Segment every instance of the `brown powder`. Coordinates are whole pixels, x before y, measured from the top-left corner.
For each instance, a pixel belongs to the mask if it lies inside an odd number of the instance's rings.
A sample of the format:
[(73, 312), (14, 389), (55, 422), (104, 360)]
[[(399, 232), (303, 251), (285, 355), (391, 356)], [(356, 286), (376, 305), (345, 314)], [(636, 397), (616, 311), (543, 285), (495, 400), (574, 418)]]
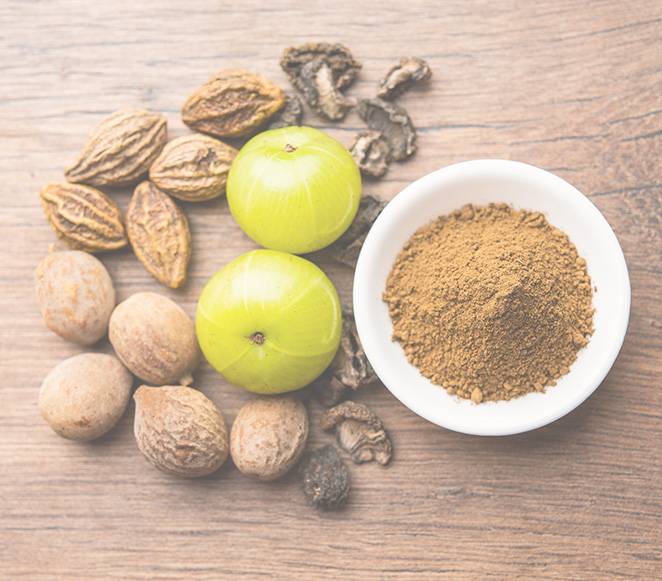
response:
[(394, 328), (393, 339), (401, 344), (409, 361), (418, 367), (423, 375), (452, 393), (475, 402), (505, 400), (543, 390), (567, 372), (593, 331), (592, 288), (585, 261), (565, 234), (549, 224), (541, 213), (513, 209), (505, 204), (482, 206), (466, 206), (419, 229), (400, 252), (389, 276), (383, 298), (388, 304)]

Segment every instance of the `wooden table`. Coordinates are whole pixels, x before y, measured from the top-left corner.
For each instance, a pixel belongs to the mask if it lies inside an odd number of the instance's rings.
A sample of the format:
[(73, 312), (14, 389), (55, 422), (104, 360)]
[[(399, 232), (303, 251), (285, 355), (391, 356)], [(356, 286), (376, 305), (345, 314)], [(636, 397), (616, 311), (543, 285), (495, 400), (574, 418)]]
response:
[[(662, 383), (662, 267), (662, 4), (648, 0), (502, 2), (452, 0), (447, 2), (230, 2), (197, 0), (32, 1), (6, 0), (0, 5), (1, 126), (0, 131), (1, 310), (0, 337), (0, 577), (4, 579), (564, 579), (652, 579), (662, 577)], [(349, 96), (369, 96), (392, 62), (407, 54), (426, 58), (435, 73), (432, 80), (401, 97), (419, 131), (419, 150), (408, 162), (393, 164), (384, 180), (365, 182), (364, 192), (391, 199), (407, 184), (432, 170), (462, 160), (490, 157), (516, 159), (548, 169), (577, 186), (602, 211), (620, 240), (631, 272), (632, 316), (623, 349), (607, 379), (580, 408), (551, 425), (523, 435), (495, 438), (472, 437), (437, 428), (409, 412), (378, 382), (355, 395), (381, 417), (392, 436), (395, 454), (390, 466), (351, 464), (352, 494), (344, 511), (322, 513), (306, 505), (294, 473), (268, 485), (247, 479), (228, 461), (216, 475), (189, 481), (166, 476), (149, 465), (137, 449), (132, 432), (133, 402), (116, 428), (95, 443), (81, 444), (58, 438), (39, 415), (38, 394), (42, 379), (60, 360), (86, 350), (62, 340), (45, 327), (34, 296), (33, 272), (55, 238), (38, 203), (38, 191), (47, 181), (61, 181), (91, 127), (121, 106), (138, 106), (165, 113), (171, 137), (186, 133), (179, 107), (193, 89), (222, 68), (243, 67), (258, 71), (286, 89), (290, 84), (278, 64), (283, 47), (321, 40), (344, 43), (364, 65)], [(102, 255), (122, 300), (142, 289), (165, 293), (192, 315), (205, 280), (233, 258), (256, 247), (235, 225), (224, 199), (199, 205), (187, 204), (194, 244), (189, 283), (181, 292), (163, 289), (128, 250)], [(250, 394), (226, 383), (205, 363), (197, 373), (195, 385), (217, 404), (230, 424)], [(324, 129), (347, 146), (363, 125), (354, 111), (337, 126), (307, 111), (305, 123)], [(321, 261), (345, 302), (351, 297), (352, 270)], [(319, 427), (322, 405), (310, 400), (310, 450), (334, 440)], [(127, 208), (129, 191), (115, 194), (120, 207)], [(104, 340), (91, 350), (111, 352)]]

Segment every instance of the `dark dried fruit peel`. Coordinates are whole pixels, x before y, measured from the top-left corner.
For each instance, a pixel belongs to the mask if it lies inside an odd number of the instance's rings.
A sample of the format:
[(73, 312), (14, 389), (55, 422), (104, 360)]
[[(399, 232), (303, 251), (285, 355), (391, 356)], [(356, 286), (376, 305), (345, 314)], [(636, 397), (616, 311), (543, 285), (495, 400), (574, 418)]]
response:
[(402, 59), (392, 67), (380, 81), (378, 85), (377, 96), (387, 100), (395, 99), (408, 89), (412, 85), (417, 82), (429, 79), (432, 75), (432, 71), (425, 60), (415, 57), (407, 57)]
[(310, 503), (317, 508), (331, 510), (340, 509), (345, 503), (349, 494), (349, 473), (337, 449), (330, 444), (319, 449), (304, 454), (298, 465), (298, 474), (301, 482), (303, 494)]
[(380, 132), (372, 131), (363, 131), (354, 140), (350, 146), (349, 151), (363, 174), (376, 178), (382, 177), (387, 171), (391, 155), (391, 148), (388, 142)]
[(398, 161), (404, 160), (413, 154), (416, 149), (416, 131), (406, 111), (401, 107), (393, 103), (377, 98), (371, 99), (360, 99), (357, 104), (357, 111), (359, 115), (366, 123), (370, 129), (381, 133), (390, 145), (392, 158)]
[(363, 350), (357, 331), (352, 308), (348, 306), (343, 306), (342, 313), (343, 322), (341, 339), (339, 348), (331, 364), (334, 376), (344, 385), (356, 390), (361, 386), (375, 381), (377, 377)]
[(322, 42), (320, 43), (308, 43), (295, 47), (289, 47), (284, 50), (280, 63), (281, 67), (296, 87), (303, 67), (312, 60), (324, 60), (331, 70), (334, 87), (339, 90), (343, 90), (350, 86), (362, 66), (360, 62), (355, 60), (350, 51), (343, 44)]
[(295, 94), (287, 93), (285, 106), (279, 111), (271, 117), (267, 129), (269, 130), (300, 125), (303, 117), (303, 103), (300, 97)]

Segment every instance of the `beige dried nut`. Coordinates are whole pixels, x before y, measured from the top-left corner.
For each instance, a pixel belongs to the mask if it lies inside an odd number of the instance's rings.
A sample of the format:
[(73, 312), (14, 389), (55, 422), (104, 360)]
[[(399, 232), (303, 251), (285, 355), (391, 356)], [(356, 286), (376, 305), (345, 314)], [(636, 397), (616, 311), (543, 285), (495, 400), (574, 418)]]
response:
[(113, 250), (127, 246), (128, 240), (122, 214), (118, 206), (110, 197), (96, 189), (83, 185), (49, 182), (40, 191), (40, 201), (48, 221), (58, 237), (68, 246), (73, 249), (94, 252)]
[(150, 274), (163, 284), (170, 288), (178, 288), (186, 284), (187, 270), (191, 255), (191, 237), (187, 218), (182, 209), (167, 195), (160, 190), (152, 182), (146, 181), (137, 186), (127, 209), (126, 220), (127, 233), (135, 254)]
[(264, 77), (250, 70), (235, 68), (221, 71), (209, 79), (189, 96), (182, 108), (182, 118), (185, 124), (197, 131), (228, 138), (245, 136), (257, 131), (261, 125), (285, 105), (286, 96), (282, 90)]
[(99, 123), (89, 135), (75, 164), (64, 173), (69, 182), (90, 184), (96, 186), (115, 186), (126, 185), (135, 181), (145, 175), (165, 144), (167, 137), (167, 120), (162, 114), (135, 108), (126, 108), (117, 111)]
[(109, 327), (109, 338), (119, 358), (137, 377), (152, 385), (182, 384), (187, 385), (193, 382), (191, 374), (201, 360), (201, 353), (196, 336), (194, 323), (184, 310), (173, 301), (165, 296), (149, 292), (143, 292), (134, 294), (116, 306), (110, 318)]
[(380, 464), (384, 465), (388, 463), (392, 455), (392, 446), (382, 423), (376, 415), (364, 405), (347, 400), (328, 410), (322, 417), (322, 427), (327, 430), (336, 428), (337, 441), (342, 448), (348, 452), (355, 463), (361, 463), (377, 459)]
[(110, 275), (104, 266), (97, 258), (85, 252), (75, 251), (52, 252), (40, 263), (35, 272), (36, 291), (39, 307), (46, 324), (52, 331), (65, 339), (81, 345), (92, 345), (106, 334), (110, 316), (115, 306), (116, 294)]
[(148, 387), (144, 385), (135, 390), (134, 399), (136, 405), (134, 425), (134, 433), (139, 449), (148, 461), (162, 472), (178, 476), (194, 478), (211, 474), (220, 468), (227, 458), (229, 448), (227, 427), (220, 411), (204, 394), (192, 388), (181, 386)]
[(44, 380), (40, 390), (39, 403), (41, 414), (55, 432), (65, 438), (78, 441), (87, 441), (97, 438), (106, 433), (120, 420), (129, 401), (133, 381), (133, 377), (117, 358), (111, 355), (98, 353), (83, 353), (64, 360), (55, 367)]
[(200, 134), (192, 134), (176, 138), (166, 144), (163, 150), (149, 170), (150, 181), (166, 194), (185, 201), (195, 202), (213, 199), (225, 193), (228, 174), (233, 161), (238, 152), (232, 147), (214, 138)]
[(295, 466), (304, 450), (307, 439), (309, 426), (306, 408), (301, 401), (287, 396), (257, 396), (242, 407), (232, 426), (230, 447), (232, 459), (239, 470), (247, 476), (264, 481), (274, 480), (282, 476)]

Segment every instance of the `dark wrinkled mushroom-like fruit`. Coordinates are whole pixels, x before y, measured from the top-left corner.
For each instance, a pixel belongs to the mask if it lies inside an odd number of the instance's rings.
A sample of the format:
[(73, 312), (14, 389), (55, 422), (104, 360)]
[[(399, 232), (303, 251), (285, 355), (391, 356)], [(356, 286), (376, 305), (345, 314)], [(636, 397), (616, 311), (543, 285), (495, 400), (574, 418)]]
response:
[(302, 68), (296, 85), (302, 93), (304, 98), (311, 108), (321, 115), (331, 120), (336, 121), (343, 119), (351, 108), (355, 105), (355, 101), (346, 97), (335, 87), (332, 70), (326, 61), (322, 59), (315, 59), (305, 64)]
[(381, 133), (388, 142), (391, 148), (392, 159), (400, 161), (405, 159), (413, 154), (416, 149), (416, 132), (407, 112), (401, 107), (393, 103), (377, 98), (371, 99), (359, 99), (357, 106), (357, 111), (359, 115), (366, 123), (370, 129)]
[(334, 376), (333, 371), (330, 366), (324, 373), (310, 384), (310, 388), (317, 400), (323, 405), (327, 407), (335, 405), (341, 401), (347, 389), (347, 387)]
[(340, 509), (345, 503), (349, 494), (349, 473), (336, 448), (330, 444), (319, 449), (304, 454), (298, 466), (298, 474), (301, 481), (303, 493), (307, 500), (316, 508), (327, 509)]
[(295, 47), (289, 47), (284, 50), (280, 63), (282, 69), (296, 87), (303, 67), (312, 60), (324, 60), (331, 70), (334, 87), (339, 90), (347, 89), (354, 80), (362, 65), (359, 61), (355, 60), (350, 51), (340, 43), (335, 44), (324, 42), (318, 43), (308, 43)]
[(322, 427), (327, 430), (336, 427), (336, 434), (339, 445), (348, 452), (355, 463), (361, 463), (373, 460), (377, 460), (380, 464), (385, 465), (390, 461), (392, 454), (392, 445), (380, 419), (364, 405), (347, 400), (328, 410), (322, 417)]
[(343, 322), (341, 339), (339, 348), (331, 364), (334, 376), (344, 385), (356, 390), (361, 386), (376, 380), (376, 375), (363, 350), (358, 334), (353, 314), (353, 309), (349, 306), (343, 306), (342, 311)]
[(359, 254), (364, 241), (373, 223), (386, 205), (386, 201), (377, 197), (368, 195), (361, 198), (357, 214), (354, 220), (346, 232), (335, 242), (328, 247), (326, 251), (334, 260), (352, 268), (356, 266)]
[(433, 75), (427, 62), (422, 59), (414, 57), (408, 57), (402, 59), (388, 70), (384, 78), (379, 81), (377, 93), (378, 97), (389, 100), (398, 97), (412, 85), (417, 82), (429, 79)]
[(381, 133), (372, 131), (363, 131), (354, 140), (350, 146), (349, 150), (362, 173), (371, 177), (382, 177), (387, 171), (390, 159), (391, 151), (390, 145)]
[(296, 94), (286, 93), (286, 102), (284, 108), (279, 111), (271, 118), (267, 127), (268, 130), (300, 125), (303, 117), (303, 103), (300, 97)]

